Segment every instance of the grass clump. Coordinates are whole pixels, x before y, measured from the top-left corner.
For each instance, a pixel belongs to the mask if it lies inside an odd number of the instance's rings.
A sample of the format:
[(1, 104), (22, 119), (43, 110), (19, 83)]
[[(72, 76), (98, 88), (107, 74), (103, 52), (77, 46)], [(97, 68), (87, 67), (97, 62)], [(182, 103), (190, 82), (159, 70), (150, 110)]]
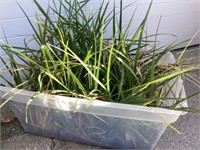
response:
[[(174, 97), (169, 99), (168, 95), (175, 83), (170, 86), (167, 92), (165, 87), (168, 86), (168, 82), (173, 80), (177, 77), (191, 72), (199, 68), (195, 66), (185, 67), (185, 62), (179, 59), (174, 63), (157, 65), (164, 55), (176, 48), (177, 45), (172, 44), (164, 47), (160, 47), (156, 46), (156, 41), (148, 41), (144, 34), (145, 27), (152, 3), (152, 1), (143, 20), (134, 34), (130, 35), (130, 28), (134, 18), (134, 13), (125, 27), (123, 24), (123, 10), (129, 6), (123, 7), (123, 1), (120, 0), (119, 11), (117, 11), (115, 3), (111, 11), (109, 8), (109, 2), (103, 1), (96, 12), (91, 10), (86, 14), (84, 9), (89, 1), (67, 0), (60, 0), (58, 5), (52, 0), (54, 5), (46, 10), (35, 0), (34, 2), (43, 17), (36, 16), (37, 28), (33, 25), (23, 9), (21, 8), (28, 20), (34, 32), (32, 38), (37, 44), (39, 48), (31, 48), (27, 41), (24, 47), (16, 47), (12, 46), (7, 43), (2, 44), (1, 47), (9, 58), (9, 63), (5, 62), (3, 58), (0, 59), (4, 64), (5, 70), (12, 76), (14, 83), (10, 82), (2, 75), (1, 76), (10, 87), (34, 91), (36, 92), (62, 95), (74, 97), (81, 97), (89, 99), (96, 99), (113, 102), (130, 104), (143, 105), (157, 107), (165, 107), (160, 104), (165, 100), (175, 100), (174, 104), (165, 108), (176, 109), (177, 105), (184, 100), (174, 95)], [(107, 38), (106, 34), (111, 24), (112, 28), (112, 36)], [(145, 48), (149, 45), (155, 45), (146, 50)], [(155, 33), (155, 39), (159, 35)], [(54, 17), (50, 16), (53, 12)]]

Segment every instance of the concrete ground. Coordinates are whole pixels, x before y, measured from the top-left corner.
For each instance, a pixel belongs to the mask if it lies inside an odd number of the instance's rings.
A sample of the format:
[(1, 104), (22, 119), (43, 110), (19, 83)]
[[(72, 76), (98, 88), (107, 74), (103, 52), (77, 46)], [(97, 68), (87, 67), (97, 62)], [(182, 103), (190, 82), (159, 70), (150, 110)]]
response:
[[(12, 149), (19, 150), (32, 150), (36, 149), (40, 150), (44, 150), (73, 149), (104, 149), (102, 148), (86, 145), (78, 144), (70, 142), (49, 138), (34, 135), (28, 133), (24, 133), (22, 128), (17, 119), (15, 119), (10, 122), (5, 120), (4, 123), (1, 123), (1, 140), (0, 142), (2, 150), (8, 150)], [(181, 132), (181, 134), (175, 133), (172, 129), (168, 128), (163, 135), (158, 143), (155, 147), (155, 150), (200, 150), (200, 114), (188, 113), (180, 117), (173, 125), (177, 129)], [(196, 47), (195, 48), (187, 50), (186, 55), (192, 55), (196, 58), (191, 61), (200, 64), (200, 49)], [(200, 95), (194, 97), (188, 101), (189, 106), (200, 109)], [(185, 87), (187, 95), (195, 91), (199, 91), (199, 88), (194, 87), (191, 83), (185, 80)], [(199, 72), (195, 72), (196, 76), (197, 76), (199, 81), (200, 76)], [(174, 52), (178, 53), (179, 51)]]

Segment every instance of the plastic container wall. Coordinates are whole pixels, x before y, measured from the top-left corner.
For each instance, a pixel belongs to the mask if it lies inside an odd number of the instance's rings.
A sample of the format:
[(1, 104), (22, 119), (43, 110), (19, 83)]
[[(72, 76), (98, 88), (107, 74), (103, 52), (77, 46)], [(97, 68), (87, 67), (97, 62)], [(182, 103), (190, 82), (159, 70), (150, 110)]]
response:
[[(107, 102), (96, 100), (91, 100), (68, 97), (44, 94), (39, 94), (33, 97), (34, 93), (29, 91), (23, 91), (6, 87), (0, 87), (0, 94), (3, 99), (7, 99), (11, 98), (9, 102), (10, 105), (26, 132), (28, 132), (44, 136), (52, 137), (75, 142), (110, 148), (129, 149), (152, 149), (159, 140), (161, 136), (167, 127), (165, 122), (172, 123), (176, 121), (184, 112), (171, 110), (160, 108), (140, 106)], [(182, 80), (178, 80), (177, 88), (174, 89), (175, 94), (181, 91), (181, 97), (186, 98), (184, 87), (182, 87)], [(183, 102), (181, 106), (187, 106), (187, 102)]]
[(118, 117), (114, 117), (98, 115), (93, 114), (76, 112), (66, 111), (62, 111), (51, 108), (34, 106), (35, 105), (30, 105), (28, 111), (28, 123), (26, 123), (25, 117), (26, 105), (27, 104), (12, 102), (9, 103), (11, 107), (17, 116), (19, 120), (26, 132), (28, 132), (40, 135), (57, 138), (65, 140), (93, 145), (110, 148), (129, 149), (152, 149), (158, 141), (165, 130), (167, 126), (165, 123), (133, 119), (129, 119)]

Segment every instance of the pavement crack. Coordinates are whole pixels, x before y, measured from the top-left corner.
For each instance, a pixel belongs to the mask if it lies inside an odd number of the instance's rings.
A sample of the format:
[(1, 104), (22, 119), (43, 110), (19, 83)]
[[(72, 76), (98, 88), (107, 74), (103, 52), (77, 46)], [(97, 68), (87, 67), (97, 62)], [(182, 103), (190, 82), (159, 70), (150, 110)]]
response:
[(54, 138), (51, 138), (51, 141), (50, 150), (54, 150), (54, 149), (56, 145), (55, 141), (54, 143)]

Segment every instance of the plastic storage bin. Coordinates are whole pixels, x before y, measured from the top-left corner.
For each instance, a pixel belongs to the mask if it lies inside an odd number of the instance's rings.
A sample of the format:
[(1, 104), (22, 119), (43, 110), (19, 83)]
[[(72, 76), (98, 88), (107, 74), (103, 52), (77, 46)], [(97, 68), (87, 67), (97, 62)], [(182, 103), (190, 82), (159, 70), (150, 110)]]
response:
[[(25, 91), (19, 92), (19, 90), (14, 90), (10, 91), (12, 89), (5, 87), (0, 87), (0, 94), (3, 95), (9, 91), (9, 94), (3, 97), (5, 99), (13, 95), (13, 97), (9, 102), (9, 104), (21, 123), (25, 131), (35, 134), (71, 141), (104, 147), (126, 149), (152, 149), (158, 141), (167, 127), (166, 120), (170, 123), (175, 122), (183, 112), (159, 108), (147, 107), (123, 104), (113, 103), (100, 101), (66, 97), (40, 94), (33, 98), (33, 92)], [(185, 92), (183, 87), (178, 92), (182, 91), (182, 97), (185, 97)], [(178, 83), (182, 84), (181, 79)], [(187, 103), (182, 104), (187, 106)]]

